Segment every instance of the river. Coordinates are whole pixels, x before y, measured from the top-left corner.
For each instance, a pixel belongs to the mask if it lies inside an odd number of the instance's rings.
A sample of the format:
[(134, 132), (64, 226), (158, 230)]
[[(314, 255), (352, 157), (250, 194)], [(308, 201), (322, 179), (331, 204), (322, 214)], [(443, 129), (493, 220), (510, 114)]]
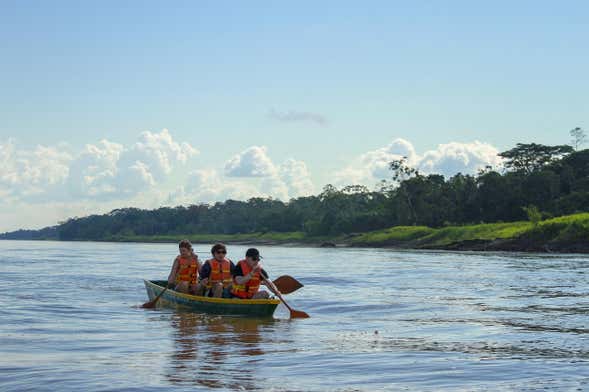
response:
[[(312, 318), (288, 320), (288, 310), (281, 304), (271, 320), (215, 316), (163, 309), (149, 310), (137, 307), (147, 300), (142, 279), (165, 279), (177, 250), (176, 244), (0, 241), (0, 391), (75, 391), (244, 390), (284, 391), (493, 390), (589, 390), (589, 256), (581, 255), (429, 252), (382, 249), (281, 247), (260, 246), (265, 268), (272, 278), (288, 273), (306, 286), (286, 297), (292, 307), (307, 312)], [(237, 262), (244, 253), (246, 246), (228, 246), (229, 257)], [(195, 249), (202, 260), (208, 256), (211, 244), (196, 244)]]

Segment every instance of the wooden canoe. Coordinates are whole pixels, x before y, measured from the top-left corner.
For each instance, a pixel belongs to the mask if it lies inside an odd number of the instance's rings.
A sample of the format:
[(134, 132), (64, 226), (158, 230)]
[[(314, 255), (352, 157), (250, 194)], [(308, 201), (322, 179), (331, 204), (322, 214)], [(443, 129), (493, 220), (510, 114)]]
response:
[[(168, 289), (157, 302), (157, 306), (189, 310), (200, 313), (206, 313), (224, 315), (232, 315), (258, 317), (271, 317), (280, 302), (280, 299), (235, 299), (215, 298), (185, 294)], [(163, 291), (167, 284), (166, 280), (144, 280), (145, 285), (149, 299), (152, 300)]]

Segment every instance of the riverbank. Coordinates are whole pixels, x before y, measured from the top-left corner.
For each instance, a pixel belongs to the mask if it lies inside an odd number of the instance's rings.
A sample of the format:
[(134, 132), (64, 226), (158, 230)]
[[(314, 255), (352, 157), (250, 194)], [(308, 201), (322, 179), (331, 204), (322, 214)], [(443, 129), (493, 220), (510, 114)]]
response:
[[(460, 251), (512, 251), (535, 252), (564, 252), (589, 253), (589, 213), (580, 213), (549, 219), (536, 224), (526, 221), (431, 228), (423, 226), (398, 226), (376, 231), (335, 236), (309, 236), (302, 232), (294, 232), (278, 233), (274, 232), (239, 234), (182, 234), (149, 236), (133, 235), (115, 235), (98, 239), (86, 239), (94, 241), (119, 242), (176, 243), (186, 238), (195, 243), (210, 243), (221, 242), (229, 244), (274, 245), (324, 247), (385, 247), (407, 249), (453, 250)], [(20, 239), (55, 240), (56, 237)], [(19, 239), (3, 236), (2, 239)]]
[(535, 224), (527, 221), (459, 226), (452, 226), (436, 229), (425, 227), (395, 227), (384, 230), (361, 234), (349, 240), (351, 246), (377, 246), (419, 249), (466, 250), (475, 251), (514, 251), (537, 252), (572, 252), (589, 253), (589, 213), (580, 213), (546, 220)]
[(423, 226), (399, 226), (377, 231), (337, 236), (309, 236), (302, 232), (233, 234), (195, 234), (144, 236), (113, 236), (103, 240), (119, 242), (177, 242), (186, 237), (195, 243), (206, 243), (223, 242), (229, 244), (275, 245), (339, 247), (389, 247), (407, 249), (424, 249), (486, 251), (562, 252), (572, 252), (589, 253), (589, 213), (581, 213), (546, 220), (535, 224), (527, 221), (459, 226), (450, 226), (436, 229)]

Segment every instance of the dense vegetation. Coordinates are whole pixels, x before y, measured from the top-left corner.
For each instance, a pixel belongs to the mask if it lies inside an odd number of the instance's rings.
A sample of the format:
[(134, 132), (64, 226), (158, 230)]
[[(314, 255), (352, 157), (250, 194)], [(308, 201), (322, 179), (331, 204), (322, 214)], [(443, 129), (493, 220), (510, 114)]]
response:
[(210, 205), (204, 204), (147, 210), (128, 208), (114, 210), (107, 214), (70, 219), (54, 227), (36, 231), (21, 231), (3, 234), (0, 238), (53, 238), (63, 240), (113, 240), (146, 238), (170, 238), (182, 235), (241, 235), (267, 233), (279, 237), (281, 233), (297, 233), (294, 237), (335, 237), (386, 229), (396, 226), (409, 226), (408, 232), (427, 233), (428, 228), (524, 221), (531, 222), (535, 225), (546, 218), (589, 211), (589, 150), (575, 151), (571, 146), (546, 146), (533, 144), (521, 144), (500, 154), (505, 160), (505, 170), (501, 172), (489, 167), (475, 175), (457, 174), (449, 178), (436, 174), (425, 175), (406, 165), (404, 159), (390, 163), (391, 179), (383, 183), (380, 189), (371, 191), (365, 187), (354, 185), (338, 189), (328, 184), (319, 195), (298, 198), (285, 202), (268, 198), (253, 198), (247, 201), (228, 200)]

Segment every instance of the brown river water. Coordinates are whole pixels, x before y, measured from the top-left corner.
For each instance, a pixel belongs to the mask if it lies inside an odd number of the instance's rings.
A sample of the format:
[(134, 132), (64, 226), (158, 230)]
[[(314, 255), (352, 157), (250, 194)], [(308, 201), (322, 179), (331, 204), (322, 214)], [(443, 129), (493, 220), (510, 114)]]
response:
[[(136, 307), (147, 300), (142, 279), (165, 279), (177, 250), (176, 244), (129, 244), (111, 243), (0, 241), (0, 391), (158, 391), (162, 390), (319, 391), (340, 391), (439, 390), (482, 391), (589, 390), (589, 255), (430, 252), (381, 249), (319, 248), (260, 246), (265, 268), (272, 278), (289, 273), (306, 286), (286, 297), (292, 307), (309, 313), (312, 318), (289, 320), (287, 309), (280, 304), (272, 320), (207, 315), (166, 309), (147, 310)], [(228, 246), (228, 257), (237, 262), (245, 252), (245, 246)], [(201, 259), (208, 257), (209, 243), (194, 246)]]

